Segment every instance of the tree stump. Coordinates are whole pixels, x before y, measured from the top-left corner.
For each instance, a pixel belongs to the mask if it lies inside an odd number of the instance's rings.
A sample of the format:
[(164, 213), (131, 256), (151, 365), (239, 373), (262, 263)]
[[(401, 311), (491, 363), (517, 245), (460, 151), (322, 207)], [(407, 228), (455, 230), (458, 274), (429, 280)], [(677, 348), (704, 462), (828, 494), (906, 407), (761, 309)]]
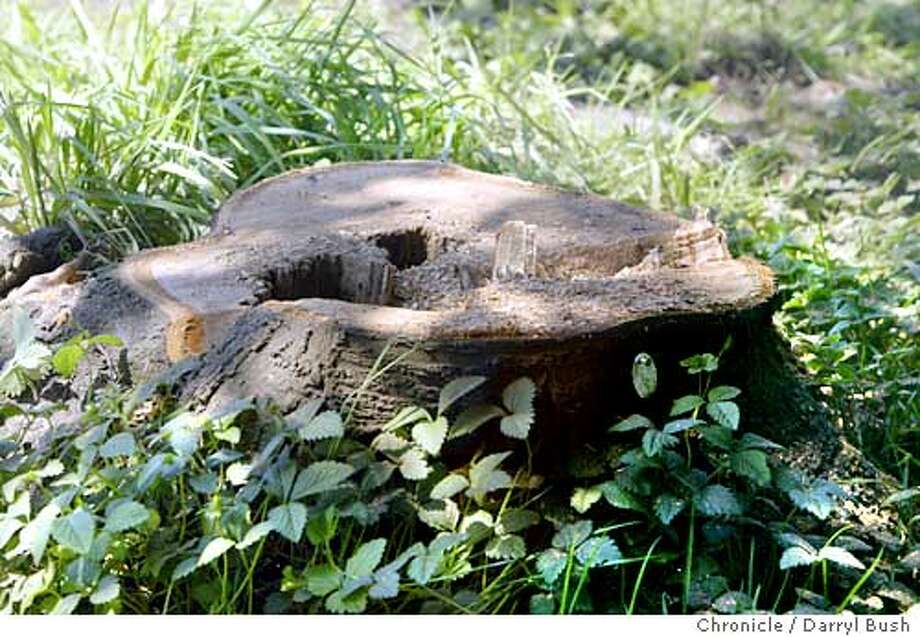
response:
[[(722, 378), (746, 391), (746, 426), (784, 444), (822, 442), (820, 457), (835, 454), (834, 435), (817, 404), (795, 375), (770, 322), (774, 289), (770, 269), (752, 260), (731, 258), (723, 232), (713, 224), (635, 208), (598, 196), (569, 192), (426, 160), (347, 164), (297, 171), (266, 180), (231, 197), (218, 212), (209, 236), (190, 244), (144, 251), (82, 282), (31, 293), (15, 301), (29, 311), (51, 341), (79, 330), (119, 335), (127, 344), (134, 379), (147, 379), (183, 360), (180, 397), (215, 406), (252, 394), (272, 397), (286, 410), (323, 394), (335, 403), (362, 387), (369, 369), (389, 343), (393, 352), (410, 350), (403, 362), (365, 388), (355, 410), (357, 420), (379, 422), (408, 402), (435, 402), (440, 386), (460, 375), (481, 374), (493, 379), (493, 388), (526, 374), (539, 386), (538, 413), (547, 426), (540, 439), (551, 445), (581, 444), (587, 431), (642, 406), (632, 392), (627, 373), (634, 355), (646, 350), (658, 361), (663, 387), (680, 387), (677, 361), (690, 354), (716, 350), (733, 335), (732, 361)], [(0, 359), (11, 352), (8, 336), (0, 347)], [(0, 320), (7, 321), (10, 302), (0, 306)]]

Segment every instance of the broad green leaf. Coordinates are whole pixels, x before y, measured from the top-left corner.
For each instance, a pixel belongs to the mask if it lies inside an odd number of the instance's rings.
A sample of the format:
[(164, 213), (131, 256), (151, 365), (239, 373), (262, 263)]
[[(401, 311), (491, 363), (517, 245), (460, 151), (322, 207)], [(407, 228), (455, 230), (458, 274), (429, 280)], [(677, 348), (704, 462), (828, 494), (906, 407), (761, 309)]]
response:
[(341, 586), (343, 574), (331, 564), (323, 564), (307, 568), (304, 572), (304, 576), (307, 589), (313, 594), (322, 597), (336, 590)]
[(423, 421), (414, 425), (411, 431), (412, 438), (422, 449), (430, 455), (435, 456), (439, 453), (446, 438), (448, 427), (447, 421), (444, 417), (440, 417), (433, 421)]
[(825, 480), (816, 480), (807, 485), (803, 484), (799, 486), (787, 489), (787, 493), (795, 505), (811, 513), (820, 519), (826, 519), (834, 509), (834, 497), (845, 497), (846, 495), (837, 485)]
[(74, 593), (59, 599), (50, 612), (51, 615), (71, 615), (76, 609), (83, 596), (77, 593)]
[(534, 411), (533, 404), (536, 393), (536, 386), (530, 378), (522, 377), (509, 384), (504, 390), (502, 394), (502, 401), (506, 409), (512, 414), (519, 414), (523, 415), (528, 414), (532, 416)]
[(655, 505), (655, 514), (664, 525), (669, 525), (673, 520), (686, 506), (686, 501), (670, 494), (663, 494), (656, 498)]
[(239, 462), (235, 462), (226, 468), (226, 477), (229, 483), (234, 486), (240, 486), (244, 485), (248, 482), (249, 476), (252, 470), (252, 465)]
[(818, 553), (817, 560), (827, 560), (843, 566), (860, 570), (865, 570), (865, 565), (844, 548), (836, 546), (824, 546)]
[(324, 402), (324, 398), (316, 398), (300, 405), (296, 410), (285, 417), (286, 423), (293, 429), (298, 430), (307, 425), (317, 416)]
[(122, 432), (109, 438), (99, 451), (101, 457), (108, 459), (121, 456), (130, 456), (134, 453), (136, 446), (134, 436), (129, 432)]
[(183, 560), (176, 566), (172, 573), (171, 578), (172, 581), (177, 581), (189, 575), (198, 568), (198, 556), (190, 557)]
[(522, 537), (515, 535), (496, 536), (489, 542), (485, 550), (486, 556), (492, 559), (506, 560), (507, 559), (521, 559), (526, 556), (527, 552), (526, 545)]
[(365, 543), (360, 546), (346, 563), (345, 570), (346, 577), (353, 578), (359, 578), (369, 576), (373, 573), (382, 559), (387, 543), (386, 539), (378, 538)]
[(734, 402), (726, 401), (710, 402), (706, 406), (706, 412), (716, 423), (732, 431), (737, 430), (740, 419), (740, 411), (738, 407)]
[(740, 515), (742, 511), (741, 506), (733, 492), (724, 486), (720, 485), (709, 485), (697, 497), (697, 505), (698, 509), (703, 515), (711, 517), (722, 516), (733, 516)]
[(501, 534), (515, 533), (540, 523), (540, 516), (536, 512), (524, 509), (515, 508), (506, 509), (500, 514), (496, 531)]
[(697, 374), (703, 372), (715, 372), (718, 368), (718, 358), (710, 353), (706, 353), (690, 357), (681, 361), (680, 365), (688, 369), (688, 373), (693, 374)]
[(56, 373), (66, 378), (70, 378), (76, 371), (79, 364), (86, 354), (86, 350), (78, 343), (70, 343), (62, 346), (55, 352), (52, 358), (52, 365)]
[(475, 405), (460, 413), (450, 430), (448, 435), (448, 439), (454, 439), (462, 436), (471, 434), (477, 430), (483, 425), (491, 420), (503, 416), (505, 412), (499, 407), (492, 405)]
[(638, 414), (634, 414), (619, 422), (608, 429), (609, 432), (619, 433), (620, 432), (625, 432), (637, 429), (648, 429), (654, 427), (654, 425), (650, 419)]
[(32, 564), (38, 565), (45, 553), (45, 549), (48, 545), (48, 540), (51, 536), (51, 529), (57, 516), (61, 514), (61, 509), (55, 502), (49, 502), (38, 513), (32, 521), (25, 525), (19, 533), (19, 543), (13, 551), (14, 554), (29, 553), (32, 557)]
[(644, 512), (645, 508), (638, 499), (613, 481), (609, 481), (600, 485), (601, 491), (606, 501), (612, 506), (616, 508), (632, 510)]
[(435, 501), (423, 508), (418, 508), (418, 515), (420, 520), (429, 526), (437, 530), (450, 531), (455, 530), (460, 518), (460, 512), (458, 506), (453, 500), (447, 499), (441, 499), (443, 500)]
[(310, 465), (299, 473), (290, 495), (290, 500), (298, 500), (309, 495), (328, 492), (338, 487), (355, 472), (354, 468), (347, 464), (333, 461), (319, 461)]
[(691, 429), (701, 424), (706, 424), (702, 420), (691, 418), (685, 418), (667, 422), (663, 428), (663, 433), (671, 435)]
[(782, 570), (796, 567), (809, 565), (815, 562), (818, 558), (816, 553), (800, 546), (793, 546), (786, 549), (782, 554), (779, 565)]
[(268, 512), (268, 518), (275, 530), (283, 536), (292, 542), (296, 542), (300, 541), (307, 518), (307, 510), (305, 506), (298, 502), (292, 502), (275, 507)]
[(383, 431), (392, 433), (404, 427), (415, 423), (421, 420), (431, 420), (430, 416), (424, 409), (414, 406), (410, 406), (403, 409), (399, 412), (389, 421), (383, 427)]
[(105, 334), (99, 334), (86, 339), (85, 343), (89, 347), (96, 345), (100, 345), (110, 347), (124, 347), (124, 341), (115, 335)]
[(408, 480), (416, 481), (425, 479), (432, 470), (425, 459), (423, 452), (417, 448), (412, 448), (400, 455), (399, 462), (399, 469), (404, 478)]
[(469, 473), (470, 485), (467, 493), (478, 501), (491, 492), (509, 487), (511, 483), (511, 477), (505, 472), (497, 468), (512, 452), (504, 452), (486, 456), (471, 466)]
[(640, 398), (646, 398), (653, 394), (657, 386), (657, 370), (652, 357), (645, 353), (639, 353), (634, 360), (632, 368), (632, 377), (633, 385)]
[(742, 447), (748, 449), (756, 449), (779, 450), (783, 449), (784, 447), (756, 434), (750, 433), (744, 433), (740, 441)]
[(336, 438), (341, 438), (344, 434), (344, 425), (340, 414), (336, 411), (326, 411), (316, 416), (298, 429), (298, 435), (303, 440), (311, 442), (325, 439)]
[(415, 583), (423, 585), (427, 584), (439, 569), (443, 558), (443, 553), (427, 553), (415, 557), (410, 564), (407, 570), (407, 574)]
[(552, 585), (559, 577), (566, 567), (567, 561), (567, 554), (565, 551), (553, 548), (542, 552), (538, 556), (536, 566), (537, 570), (547, 585)]
[(98, 561), (85, 556), (82, 556), (77, 559), (70, 562), (66, 567), (65, 572), (68, 580), (75, 585), (81, 588), (86, 588), (96, 582), (100, 575), (101, 569)]
[(16, 533), (18, 531), (25, 526), (25, 523), (15, 518), (9, 517), (5, 518), (0, 518), (0, 550), (2, 550), (5, 546)]
[(554, 596), (550, 593), (540, 593), (532, 595), (529, 601), (529, 612), (533, 615), (551, 615), (555, 613), (555, 607)]
[(308, 540), (315, 546), (321, 546), (332, 540), (335, 535), (338, 525), (339, 516), (336, 508), (330, 506), (323, 511), (322, 514), (310, 518), (306, 526)]
[(578, 562), (585, 566), (594, 567), (601, 567), (611, 565), (623, 559), (622, 553), (612, 539), (605, 537), (590, 537), (577, 547), (575, 554)]
[(118, 504), (107, 513), (104, 530), (115, 533), (127, 530), (138, 526), (145, 523), (149, 519), (150, 515), (149, 510), (139, 503), (134, 501), (128, 500)]
[(450, 498), (466, 489), (470, 485), (464, 476), (455, 473), (449, 474), (442, 479), (433, 487), (429, 497), (432, 499), (441, 499)]
[(532, 412), (528, 413), (516, 413), (502, 417), (500, 424), (500, 431), (507, 437), (521, 440), (526, 439), (529, 433), (534, 417)]
[(699, 395), (686, 395), (674, 401), (669, 415), (672, 416), (680, 415), (691, 412), (706, 403)]
[(552, 539), (552, 547), (562, 550), (568, 550), (570, 547), (579, 545), (589, 537), (593, 529), (593, 523), (589, 520), (581, 520), (576, 522), (563, 525), (555, 534)]
[(255, 525), (249, 529), (241, 541), (236, 544), (236, 549), (243, 550), (254, 544), (267, 536), (270, 532), (274, 530), (274, 524), (270, 521), (264, 521)]
[(94, 591), (90, 597), (90, 602), (94, 605), (103, 605), (117, 599), (120, 594), (120, 586), (118, 578), (113, 575), (107, 575), (102, 578)]
[(762, 486), (768, 485), (771, 481), (771, 472), (767, 462), (767, 455), (762, 451), (755, 449), (744, 449), (731, 455), (730, 461), (732, 470), (737, 474), (749, 478), (754, 482)]
[(372, 599), (391, 599), (397, 597), (399, 593), (400, 576), (397, 570), (381, 570), (374, 574), (374, 583), (368, 590), (368, 596)]
[(570, 499), (570, 504), (578, 513), (583, 514), (589, 510), (602, 496), (602, 492), (599, 486), (585, 488), (579, 487), (575, 489)]
[(82, 555), (90, 552), (95, 532), (95, 522), (92, 515), (81, 507), (66, 516), (55, 520), (51, 532), (53, 538), (61, 544)]
[(652, 429), (645, 431), (642, 441), (643, 450), (648, 457), (654, 457), (661, 453), (662, 449), (673, 447), (679, 443), (679, 439), (670, 434)]
[(331, 612), (339, 614), (359, 614), (365, 611), (367, 604), (367, 590), (357, 590), (346, 595), (343, 591), (337, 591), (333, 593), (326, 599), (325, 608)]
[(202, 567), (214, 561), (235, 545), (235, 542), (231, 539), (223, 537), (218, 537), (211, 540), (204, 549), (198, 559), (197, 567)]
[(209, 473), (193, 475), (188, 478), (188, 484), (195, 492), (204, 495), (210, 495), (216, 492), (218, 488), (218, 476), (210, 471)]
[(717, 386), (709, 391), (707, 395), (708, 402), (712, 402), (727, 401), (736, 398), (741, 392), (741, 390), (732, 386)]
[(458, 400), (480, 386), (488, 380), (483, 376), (469, 376), (455, 379), (449, 382), (440, 392), (437, 414), (440, 417)]

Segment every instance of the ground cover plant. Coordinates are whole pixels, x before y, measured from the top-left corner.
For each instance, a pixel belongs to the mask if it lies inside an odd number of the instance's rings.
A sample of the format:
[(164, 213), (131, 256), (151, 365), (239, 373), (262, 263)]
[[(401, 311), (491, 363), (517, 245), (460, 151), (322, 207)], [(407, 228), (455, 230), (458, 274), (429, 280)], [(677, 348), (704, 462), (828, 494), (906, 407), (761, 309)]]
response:
[[(702, 353), (685, 367), (700, 382), (697, 394), (677, 397), (642, 375), (655, 361), (636, 366), (636, 389), (672, 415), (660, 423), (632, 414), (610, 414), (611, 436), (592, 447), (603, 461), (556, 484), (527, 471), (532, 399), (525, 379), (492, 398), (491, 421), (461, 416), (463, 397), (479, 380), (458, 379), (439, 406), (412, 406), (370, 438), (350, 431), (348, 414), (317, 403), (288, 416), (250, 396), (227, 413), (191, 414), (149, 387), (125, 389), (114, 382), (87, 390), (74, 428), (41, 450), (16, 439), (3, 442), (0, 603), (9, 612), (365, 612), (665, 612), (815, 609), (899, 610), (913, 603), (910, 577), (917, 569), (920, 437), (920, 86), (920, 13), (911, 3), (799, 2), (792, 8), (768, 2), (555, 2), (408, 2), (405, 13), (377, 11), (369, 3), (144, 3), (110, 12), (77, 0), (48, 10), (25, 2), (0, 6), (0, 225), (15, 234), (60, 222), (110, 247), (114, 255), (200, 236), (218, 204), (236, 189), (294, 167), (360, 159), (442, 158), (473, 167), (598, 192), (630, 203), (715, 219), (729, 231), (733, 252), (761, 257), (776, 270), (781, 289), (780, 328), (849, 440), (899, 481), (902, 490), (884, 505), (897, 512), (898, 544), (882, 551), (825, 522), (840, 504), (838, 485), (812, 482), (779, 464), (772, 444), (745, 431), (734, 387), (717, 376), (721, 353)], [(25, 320), (17, 327), (17, 356), (0, 371), (4, 418), (45, 419), (30, 398), (51, 372), (64, 378), (87, 351), (117, 352), (117, 341), (89, 334), (54, 352), (35, 340)], [(476, 424), (496, 430), (508, 447), (477, 449), (458, 466), (445, 465), (440, 448)]]

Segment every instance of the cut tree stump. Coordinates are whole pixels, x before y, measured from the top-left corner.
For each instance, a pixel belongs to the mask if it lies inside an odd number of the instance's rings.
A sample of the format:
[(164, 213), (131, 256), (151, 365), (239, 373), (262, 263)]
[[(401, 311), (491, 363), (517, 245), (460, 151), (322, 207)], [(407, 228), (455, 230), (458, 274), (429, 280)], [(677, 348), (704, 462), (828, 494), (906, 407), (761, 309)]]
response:
[[(558, 451), (584, 442), (586, 432), (648, 405), (634, 397), (628, 375), (633, 357), (643, 350), (654, 356), (670, 397), (687, 381), (676, 362), (689, 354), (718, 350), (729, 335), (735, 340), (721, 379), (744, 389), (745, 426), (783, 444), (811, 446), (808, 457), (820, 465), (836, 455), (836, 436), (810, 392), (797, 377), (770, 322), (774, 289), (771, 270), (753, 260), (731, 258), (722, 230), (707, 221), (685, 221), (673, 215), (641, 210), (598, 196), (569, 192), (427, 160), (347, 164), (297, 171), (266, 180), (231, 197), (218, 212), (210, 235), (194, 243), (141, 252), (82, 282), (31, 293), (15, 301), (30, 312), (49, 340), (62, 339), (78, 329), (118, 335), (128, 344), (128, 360), (134, 380), (146, 380), (187, 358), (179, 384), (180, 397), (213, 407), (250, 395), (270, 396), (286, 410), (320, 395), (335, 404), (358, 389), (388, 342), (392, 353), (413, 349), (400, 364), (365, 389), (355, 411), (358, 422), (379, 422), (409, 402), (435, 403), (438, 390), (455, 376), (478, 374), (491, 378), (493, 389), (528, 374), (539, 386), (538, 415), (546, 425), (538, 438)], [(0, 319), (9, 323), (10, 302), (0, 305)], [(9, 355), (12, 345), (6, 337), (0, 355)]]
[[(733, 340), (717, 381), (741, 387), (742, 427), (787, 446), (787, 458), (815, 475), (859, 478), (847, 516), (870, 534), (893, 526), (878, 513), (886, 478), (846, 445), (801, 377), (770, 319), (776, 302), (771, 271), (755, 260), (731, 258), (723, 232), (713, 224), (634, 208), (598, 196), (569, 192), (426, 160), (347, 164), (297, 171), (266, 180), (231, 197), (219, 211), (209, 235), (195, 243), (144, 251), (85, 279), (0, 300), (0, 325), (11, 326), (14, 307), (26, 309), (46, 341), (59, 341), (80, 330), (117, 335), (127, 344), (127, 365), (135, 382), (169, 378), (181, 400), (216, 408), (242, 397), (267, 396), (289, 411), (308, 399), (325, 396), (333, 407), (360, 393), (353, 405), (356, 424), (378, 424), (407, 404), (435, 404), (440, 387), (460, 375), (485, 375), (492, 382), (469, 400), (493, 398), (507, 382), (526, 375), (538, 386), (535, 452), (557, 466), (586, 448), (604, 449), (608, 440), (602, 432), (618, 418), (637, 412), (665, 421), (671, 398), (698, 390), (677, 363), (691, 354), (718, 351), (729, 336)], [(636, 398), (628, 373), (639, 352), (649, 353), (658, 365), (660, 391), (648, 400)], [(405, 357), (377, 380), (364, 382), (383, 351)], [(0, 330), (0, 363), (13, 353), (10, 329)], [(78, 418), (79, 403), (75, 403), (64, 418)]]

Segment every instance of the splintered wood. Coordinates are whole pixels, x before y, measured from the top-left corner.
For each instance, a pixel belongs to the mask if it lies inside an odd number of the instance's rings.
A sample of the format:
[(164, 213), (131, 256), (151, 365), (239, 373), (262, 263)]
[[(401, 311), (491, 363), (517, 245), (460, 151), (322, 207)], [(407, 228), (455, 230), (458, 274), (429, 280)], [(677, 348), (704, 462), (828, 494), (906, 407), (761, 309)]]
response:
[(498, 233), (492, 271), (492, 278), (497, 281), (531, 277), (535, 275), (537, 258), (536, 226), (519, 220), (505, 222)]

